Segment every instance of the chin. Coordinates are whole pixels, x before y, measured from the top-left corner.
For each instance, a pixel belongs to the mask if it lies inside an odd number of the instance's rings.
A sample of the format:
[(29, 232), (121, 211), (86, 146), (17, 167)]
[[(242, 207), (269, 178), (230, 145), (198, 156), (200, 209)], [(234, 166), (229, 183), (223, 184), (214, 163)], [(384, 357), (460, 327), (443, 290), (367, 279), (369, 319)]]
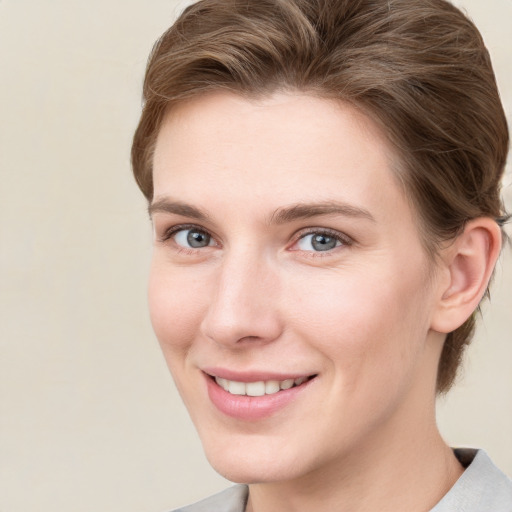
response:
[(301, 471), (296, 468), (293, 470), (274, 457), (273, 460), (264, 461), (262, 460), (251, 460), (249, 457), (244, 460), (227, 460), (224, 458), (214, 459), (208, 459), (211, 465), (215, 471), (228, 480), (235, 483), (248, 484), (266, 483), (290, 480), (297, 478), (301, 475)]
[(308, 468), (302, 452), (298, 458), (297, 450), (287, 450), (284, 442), (274, 443), (271, 437), (255, 435), (245, 440), (236, 435), (225, 443), (220, 443), (216, 440), (210, 444), (207, 440), (203, 440), (203, 446), (208, 460), (215, 471), (228, 480), (237, 483), (251, 484), (292, 480), (306, 473)]

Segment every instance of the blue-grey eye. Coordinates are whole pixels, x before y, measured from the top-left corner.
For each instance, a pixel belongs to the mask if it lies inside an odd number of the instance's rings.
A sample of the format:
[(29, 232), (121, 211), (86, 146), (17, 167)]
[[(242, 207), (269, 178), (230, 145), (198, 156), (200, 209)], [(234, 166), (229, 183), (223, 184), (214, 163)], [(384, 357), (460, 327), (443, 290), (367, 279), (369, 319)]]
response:
[(192, 228), (188, 229), (183, 229), (177, 232), (174, 236), (176, 243), (181, 246), (187, 248), (201, 248), (209, 246), (214, 245), (210, 235), (206, 232), (200, 230), (196, 228)]
[(300, 250), (307, 251), (317, 251), (315, 252), (332, 250), (336, 247), (341, 245), (341, 242), (335, 237), (326, 233), (311, 233), (304, 236), (298, 241), (298, 246)]

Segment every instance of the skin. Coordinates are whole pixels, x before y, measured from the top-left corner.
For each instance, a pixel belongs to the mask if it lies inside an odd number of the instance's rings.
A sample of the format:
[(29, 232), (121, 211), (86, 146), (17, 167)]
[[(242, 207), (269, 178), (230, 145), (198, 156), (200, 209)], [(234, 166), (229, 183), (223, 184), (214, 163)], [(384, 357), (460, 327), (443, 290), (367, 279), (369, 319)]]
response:
[[(161, 126), (154, 158), (154, 198), (151, 209), (155, 236), (149, 290), (151, 321), (177, 386), (200, 435), (208, 459), (217, 471), (232, 481), (250, 483), (249, 511), (279, 510), (426, 511), (433, 507), (462, 473), (462, 468), (442, 439), (435, 424), (435, 380), (444, 334), (470, 314), (471, 303), (461, 312), (461, 289), (477, 304), (491, 270), (478, 273), (470, 255), (476, 244), (451, 244), (435, 269), (423, 249), (415, 213), (392, 171), (393, 153), (373, 122), (350, 106), (297, 93), (280, 93), (255, 101), (220, 92), (192, 99), (173, 108)], [(268, 417), (250, 422), (225, 416), (211, 403), (206, 390), (204, 368), (220, 367), (242, 372), (286, 372), (316, 376), (295, 401)], [(317, 212), (300, 219), (278, 214), (294, 204), (344, 204), (343, 212)], [(317, 251), (307, 234), (326, 232), (339, 240), (331, 250)], [(492, 246), (490, 268), (497, 249), (484, 241), (489, 227), (478, 224), (471, 233), (483, 251)], [(191, 228), (212, 237), (205, 247), (191, 248), (186, 240)]]

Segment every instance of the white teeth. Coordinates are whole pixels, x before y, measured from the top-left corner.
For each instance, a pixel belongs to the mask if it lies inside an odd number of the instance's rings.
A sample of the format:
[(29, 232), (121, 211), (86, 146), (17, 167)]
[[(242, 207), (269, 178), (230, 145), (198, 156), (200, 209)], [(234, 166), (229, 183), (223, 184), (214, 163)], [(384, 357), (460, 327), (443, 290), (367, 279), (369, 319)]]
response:
[(246, 384), (242, 382), (232, 381), (228, 381), (228, 389), (229, 393), (237, 395), (245, 395), (246, 393)]
[(217, 377), (216, 380), (217, 384), (222, 387), (225, 391), (229, 391), (229, 385), (227, 380), (222, 378)]
[(280, 383), (280, 388), (283, 390), (290, 389), (294, 384), (294, 379), (286, 379)]
[(265, 393), (265, 382), (261, 381), (258, 382), (246, 383), (245, 388), (246, 386), (246, 394), (249, 396), (263, 396)]
[(267, 381), (248, 382), (248, 383), (233, 381), (218, 377), (215, 377), (215, 380), (219, 386), (228, 392), (235, 395), (260, 396), (274, 394), (282, 390), (286, 390), (291, 388), (295, 385), (297, 387), (309, 379), (306, 377), (302, 377), (295, 379), (286, 379), (282, 381), (273, 380)]
[(279, 381), (267, 381), (265, 384), (265, 394), (272, 394), (276, 393), (280, 390), (280, 386)]

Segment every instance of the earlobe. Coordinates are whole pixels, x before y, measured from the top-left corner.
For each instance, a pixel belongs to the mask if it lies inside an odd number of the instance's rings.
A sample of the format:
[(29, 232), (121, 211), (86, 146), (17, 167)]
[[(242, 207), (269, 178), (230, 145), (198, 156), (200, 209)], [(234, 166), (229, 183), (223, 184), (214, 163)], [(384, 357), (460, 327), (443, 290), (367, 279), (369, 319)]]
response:
[(437, 306), (431, 326), (433, 330), (444, 333), (449, 333), (461, 326), (478, 306), (486, 290), (501, 249), (501, 231), (496, 222), (490, 218), (477, 218), (467, 223), (464, 230), (444, 252), (443, 257), (443, 262), (449, 278), (442, 283)]

